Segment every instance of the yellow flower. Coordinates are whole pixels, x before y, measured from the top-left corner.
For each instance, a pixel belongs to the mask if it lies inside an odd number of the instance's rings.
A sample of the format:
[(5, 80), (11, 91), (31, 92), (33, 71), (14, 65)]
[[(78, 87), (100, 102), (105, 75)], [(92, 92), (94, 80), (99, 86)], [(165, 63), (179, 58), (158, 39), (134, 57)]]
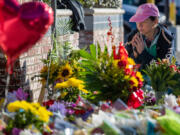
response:
[(19, 109), (23, 109), (25, 111), (29, 111), (36, 116), (41, 120), (45, 122), (48, 122), (49, 118), (49, 116), (50, 116), (53, 114), (45, 109), (47, 108), (41, 107), (39, 103), (29, 103), (25, 101), (16, 101), (14, 102), (13, 102), (9, 104), (8, 105), (7, 107), (10, 112), (15, 112), (19, 110)]
[(69, 87), (69, 85), (67, 81), (64, 82), (60, 83), (57, 83), (54, 88), (56, 89), (67, 88)]
[(61, 92), (61, 93), (60, 97), (63, 98), (69, 93), (67, 92)]
[(76, 87), (78, 88), (79, 86), (80, 85), (84, 83), (82, 80), (77, 79), (73, 77), (69, 79), (67, 80), (69, 81), (67, 81), (69, 85), (69, 86)]
[(42, 107), (41, 106), (38, 110), (39, 115), (38, 113), (39, 117), (39, 119), (45, 122), (48, 122), (49, 120), (49, 116), (53, 115), (52, 114), (52, 112), (47, 111), (46, 108)]
[(137, 87), (138, 86), (138, 82), (136, 78), (133, 76), (130, 78), (130, 81), (134, 84), (130, 84), (132, 85), (133, 88), (133, 86)]
[(72, 69), (68, 63), (66, 65), (62, 67), (58, 73), (58, 75), (57, 79), (65, 79), (69, 78), (72, 74), (72, 72), (73, 74)]
[(141, 80), (139, 81), (144, 81), (142, 74), (140, 72), (136, 72), (136, 77), (137, 77)]
[(89, 92), (87, 90), (82, 88), (83, 89), (80, 88), (81, 91), (87, 94)]
[(77, 88), (83, 92), (85, 93), (89, 93), (88, 92), (85, 88), (84, 90), (84, 86), (83, 83), (85, 83), (81, 80), (75, 78), (71, 78), (66, 81), (61, 83), (57, 83), (55, 87), (54, 86), (55, 89), (68, 88), (73, 87)]
[(136, 64), (133, 59), (128, 57), (128, 64), (131, 65), (135, 65)]
[(114, 67), (118, 67), (118, 64), (119, 60), (113, 60), (113, 65)]

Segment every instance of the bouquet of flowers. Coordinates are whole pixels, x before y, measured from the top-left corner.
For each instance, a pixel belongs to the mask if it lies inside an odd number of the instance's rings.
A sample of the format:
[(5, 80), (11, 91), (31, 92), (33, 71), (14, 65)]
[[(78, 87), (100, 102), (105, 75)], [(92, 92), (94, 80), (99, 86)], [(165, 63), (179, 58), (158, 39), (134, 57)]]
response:
[[(79, 59), (78, 52), (77, 54), (74, 50), (73, 52), (67, 43), (66, 44), (59, 46), (58, 47), (53, 49), (48, 59), (43, 60), (43, 61), (45, 64), (45, 65), (42, 69), (40, 75), (42, 84), (44, 85), (48, 83), (49, 87), (56, 93), (60, 93), (60, 97), (56, 97), (61, 100), (72, 102), (74, 102), (77, 100), (78, 96), (84, 94), (88, 93), (88, 92), (85, 88), (84, 83), (83, 81), (78, 79), (80, 75), (79, 76), (79, 71), (82, 70), (84, 70), (79, 66), (78, 59)], [(51, 63), (50, 61), (51, 58)]]
[(116, 48), (117, 47), (113, 46), (113, 55), (109, 55), (106, 47), (104, 51), (101, 51), (100, 46), (90, 45), (90, 53), (84, 50), (80, 50), (80, 53), (82, 57), (81, 65), (86, 69), (84, 73), (83, 71), (84, 76), (84, 80), (86, 83), (88, 88), (92, 90), (92, 94), (89, 94), (87, 98), (93, 102), (103, 101), (106, 100), (110, 100), (114, 101), (118, 98), (120, 98), (127, 103), (128, 103), (129, 106), (133, 107), (137, 107), (141, 105), (142, 103), (143, 93), (141, 89), (140, 88), (142, 87), (143, 83), (143, 78), (140, 72), (138, 72), (135, 63), (133, 59), (129, 58), (127, 53), (122, 43), (119, 46), (118, 54), (117, 52), (116, 54)]
[(156, 92), (165, 92), (169, 89), (171, 89), (174, 94), (180, 94), (179, 92), (180, 84), (179, 85), (180, 77), (180, 71), (176, 65), (175, 66), (176, 61), (174, 57), (171, 62), (167, 60), (162, 60), (154, 61), (148, 66), (147, 67), (144, 71), (146, 75), (150, 78), (150, 84), (155, 91)]
[(59, 101), (55, 100), (51, 100), (44, 102), (43, 103), (44, 106), (53, 113), (55, 117), (57, 116), (63, 120), (67, 120), (67, 121), (75, 123), (77, 117), (78, 118), (82, 118), (82, 120), (86, 121), (90, 115), (94, 112), (94, 106), (86, 100), (85, 100), (80, 97), (79, 96), (76, 102)]
[(47, 123), (48, 125), (49, 117), (53, 114), (47, 110), (43, 107), (38, 104), (40, 103), (30, 103), (23, 100), (24, 101), (16, 101), (9, 104), (8, 105), (7, 107), (8, 111), (13, 113), (13, 116), (11, 113), (8, 119), (7, 126), (4, 131), (5, 133), (10, 134), (14, 134), (18, 135), (21, 133), (19, 132), (24, 132), (25, 128), (27, 131), (28, 129), (34, 131), (39, 131), (42, 133), (46, 132), (50, 132), (50, 128), (49, 130)]

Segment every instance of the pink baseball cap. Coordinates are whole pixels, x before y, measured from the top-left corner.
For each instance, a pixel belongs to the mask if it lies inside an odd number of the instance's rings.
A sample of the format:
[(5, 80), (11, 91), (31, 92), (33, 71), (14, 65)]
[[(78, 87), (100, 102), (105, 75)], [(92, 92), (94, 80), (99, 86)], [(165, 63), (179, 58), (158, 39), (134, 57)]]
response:
[(149, 3), (145, 3), (147, 4), (143, 4), (139, 6), (137, 10), (135, 15), (130, 18), (129, 22), (141, 22), (150, 17), (151, 16), (159, 16), (159, 11), (155, 4)]

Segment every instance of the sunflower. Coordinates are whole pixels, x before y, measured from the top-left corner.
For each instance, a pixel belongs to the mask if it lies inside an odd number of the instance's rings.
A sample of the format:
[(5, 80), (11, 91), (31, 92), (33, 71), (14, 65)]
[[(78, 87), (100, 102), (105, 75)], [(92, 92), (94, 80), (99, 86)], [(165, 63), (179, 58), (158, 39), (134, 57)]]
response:
[(40, 73), (42, 74), (47, 72), (48, 70), (48, 68), (49, 67), (45, 66), (41, 69)]
[(69, 78), (72, 74), (72, 72), (73, 74), (72, 69), (68, 63), (60, 69), (58, 73), (57, 79), (64, 79), (62, 80)]

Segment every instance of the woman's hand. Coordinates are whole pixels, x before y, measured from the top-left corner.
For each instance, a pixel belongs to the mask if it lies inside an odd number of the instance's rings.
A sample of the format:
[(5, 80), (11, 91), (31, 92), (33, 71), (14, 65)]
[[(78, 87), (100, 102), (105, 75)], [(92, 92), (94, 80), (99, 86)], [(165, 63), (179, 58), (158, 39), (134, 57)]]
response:
[(137, 51), (140, 55), (144, 49), (145, 46), (144, 43), (142, 36), (138, 33), (136, 33), (131, 42), (133, 47), (137, 47), (136, 48)]

